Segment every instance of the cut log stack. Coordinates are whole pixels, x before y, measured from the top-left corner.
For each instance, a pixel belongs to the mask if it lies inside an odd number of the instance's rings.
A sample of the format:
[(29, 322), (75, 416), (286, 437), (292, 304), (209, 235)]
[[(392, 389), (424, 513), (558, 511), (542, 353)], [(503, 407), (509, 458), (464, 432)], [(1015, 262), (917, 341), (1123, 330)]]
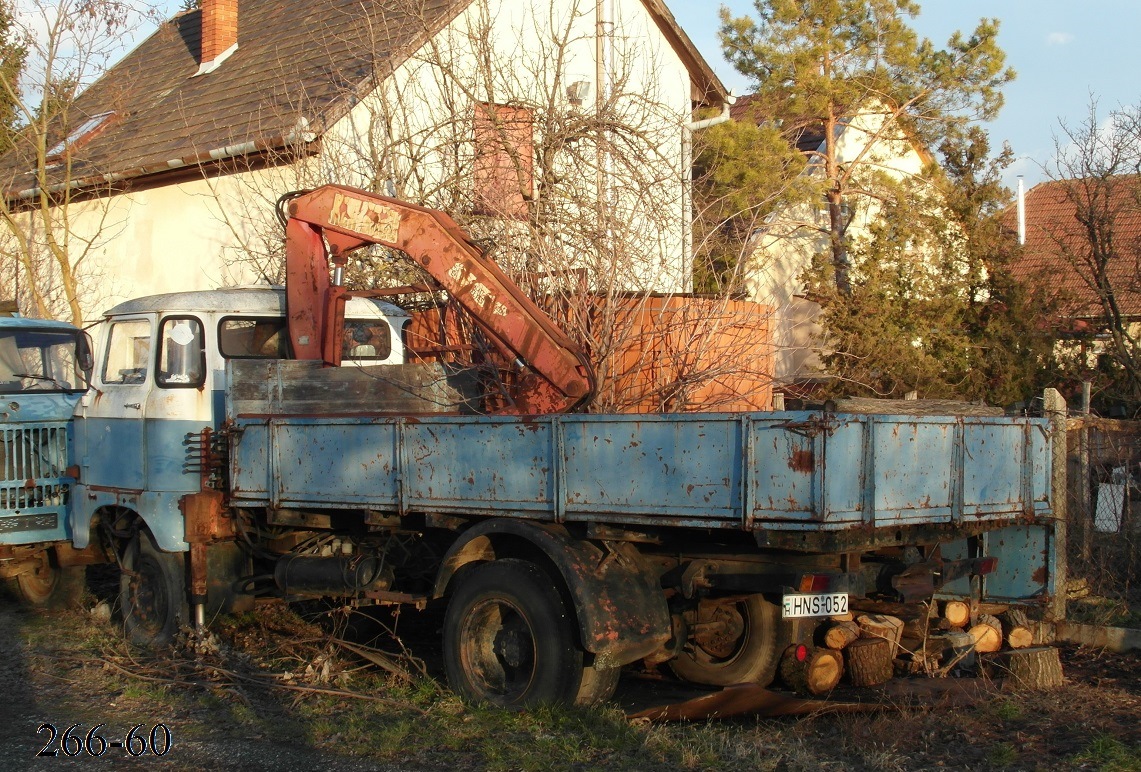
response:
[(890, 644), (889, 650), (891, 659), (896, 656), (903, 631), (904, 623), (900, 618), (885, 614), (863, 614), (856, 621), (861, 631), (861, 637), (883, 639)]
[(1008, 646), (1012, 649), (1025, 649), (1034, 645), (1034, 634), (1025, 612), (1019, 609), (1009, 609), (999, 617), (1002, 627), (1002, 631)]
[[(1009, 678), (1012, 685), (1045, 688), (1061, 682), (1061, 668), (1056, 649), (1035, 646), (1033, 629), (1022, 609), (991, 605), (974, 608), (964, 601), (946, 601), (939, 609), (934, 603), (908, 607), (871, 601), (861, 601), (865, 613), (833, 619), (816, 640), (823, 647), (817, 651), (842, 652), (842, 670), (854, 686), (876, 686), (890, 679), (894, 673), (944, 675), (954, 668), (975, 672), (977, 660), (983, 671), (1000, 678)], [(816, 694), (800, 671), (812, 668), (803, 664), (790, 664), (785, 680), (803, 691)], [(814, 665), (822, 674), (818, 680), (826, 684), (836, 666), (821, 660)]]

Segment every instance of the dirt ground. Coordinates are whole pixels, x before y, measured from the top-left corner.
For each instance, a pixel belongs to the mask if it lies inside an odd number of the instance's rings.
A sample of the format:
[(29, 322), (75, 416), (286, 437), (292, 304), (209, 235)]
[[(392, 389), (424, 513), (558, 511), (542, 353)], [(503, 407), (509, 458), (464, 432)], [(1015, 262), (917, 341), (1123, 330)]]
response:
[[(937, 708), (903, 703), (857, 715), (816, 714), (793, 719), (762, 719), (752, 716), (684, 724), (658, 724), (627, 720), (621, 706), (592, 711), (546, 711), (517, 715), (466, 706), (442, 689), (429, 642), (422, 663), (428, 674), (408, 682), (358, 659), (329, 656), (326, 635), (279, 607), (222, 627), (221, 635), (155, 655), (126, 647), (104, 607), (33, 614), (5, 601), (0, 606), (0, 766), (7, 771), (80, 767), (247, 770), (552, 769), (946, 770), (1035, 769), (1141, 770), (1141, 657), (1086, 649), (1062, 648), (1067, 685), (1054, 691), (1021, 693), (991, 692), (969, 707)], [(169, 729), (170, 746), (161, 757), (148, 750), (133, 758), (122, 748), (80, 744), (95, 725), (106, 741), (125, 741), (133, 726), (146, 739), (157, 724)], [(678, 685), (624, 675), (615, 704), (628, 705), (659, 692), (668, 700), (687, 693)], [(61, 735), (73, 724), (79, 737), (65, 747)]]

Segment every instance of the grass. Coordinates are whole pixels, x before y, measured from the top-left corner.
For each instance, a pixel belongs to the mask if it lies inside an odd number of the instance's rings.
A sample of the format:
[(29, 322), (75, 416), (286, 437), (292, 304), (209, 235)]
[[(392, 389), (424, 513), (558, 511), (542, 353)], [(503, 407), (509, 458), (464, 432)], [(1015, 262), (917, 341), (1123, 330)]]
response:
[[(674, 724), (631, 721), (614, 705), (588, 710), (546, 707), (519, 714), (466, 704), (429, 677), (407, 681), (337, 655), (325, 686), (384, 698), (384, 702), (281, 690), (221, 677), (218, 669), (251, 668), (250, 673), (293, 673), (294, 684), (318, 677), (331, 655), (322, 633), (279, 611), (224, 620), (218, 646), (171, 651), (158, 658), (125, 646), (114, 624), (100, 623), (85, 614), (22, 615), (16, 630), (27, 671), (48, 693), (38, 700), (47, 718), (72, 714), (77, 706), (85, 711), (84, 721), (105, 720), (110, 710), (132, 719), (167, 722), (179, 737), (215, 742), (251, 740), (404, 766), (466, 770), (783, 770), (902, 770), (938, 768), (1062, 768), (1080, 766), (1112, 772), (1141, 772), (1141, 750), (1123, 740), (1135, 725), (1131, 696), (1075, 684), (1058, 693), (1003, 696), (975, 707), (947, 710), (907, 708), (871, 714), (812, 716), (795, 720), (742, 719)], [(176, 672), (204, 686), (171, 686), (128, 676), (99, 663), (111, 657), (127, 665), (135, 661), (149, 673)]]
[(1074, 757), (1073, 761), (1077, 764), (1103, 772), (1141, 772), (1141, 745), (1128, 746), (1119, 739), (1103, 735), (1094, 738), (1086, 750)]

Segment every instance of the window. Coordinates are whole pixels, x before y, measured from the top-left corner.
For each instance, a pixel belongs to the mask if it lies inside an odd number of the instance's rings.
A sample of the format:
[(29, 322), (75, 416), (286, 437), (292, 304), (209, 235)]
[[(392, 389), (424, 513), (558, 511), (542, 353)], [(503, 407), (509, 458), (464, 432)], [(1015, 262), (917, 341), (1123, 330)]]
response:
[(289, 357), (288, 335), (285, 318), (225, 318), (219, 325), (219, 345), (223, 358), (264, 358), (283, 359)]
[(476, 103), (474, 115), (474, 208), (476, 214), (515, 219), (525, 219), (528, 213), (528, 203), (533, 197), (533, 160), (534, 144), (532, 111), (527, 108), (481, 103)]
[(78, 362), (77, 351), (79, 335), (73, 332), (54, 330), (17, 329), (0, 331), (0, 393), (11, 393), (29, 391), (64, 391), (81, 390), (85, 387), (83, 374)]
[(149, 320), (141, 319), (113, 323), (110, 328), (108, 349), (101, 377), (104, 384), (139, 384), (145, 382), (149, 364), (151, 340), (151, 329)]
[(89, 118), (73, 131), (63, 140), (48, 150), (47, 155), (48, 160), (58, 159), (63, 156), (70, 150), (80, 147), (98, 135), (110, 125), (115, 115), (115, 111), (109, 111)]
[(200, 321), (192, 317), (171, 317), (163, 320), (159, 342), (159, 364), (156, 382), (159, 387), (168, 388), (198, 388), (204, 385), (206, 368), (203, 328)]
[(362, 364), (374, 363), (386, 360), (391, 356), (392, 350), (390, 326), (382, 320), (345, 320), (344, 325), (342, 360), (358, 362)]

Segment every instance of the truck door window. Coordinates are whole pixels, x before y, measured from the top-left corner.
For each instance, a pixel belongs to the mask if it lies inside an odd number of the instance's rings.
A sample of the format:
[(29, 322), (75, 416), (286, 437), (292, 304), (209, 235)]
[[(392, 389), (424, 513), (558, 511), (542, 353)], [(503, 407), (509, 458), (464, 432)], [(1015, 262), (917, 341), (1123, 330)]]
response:
[(219, 328), (219, 347), (224, 358), (264, 358), (283, 359), (289, 357), (288, 338), (285, 318), (226, 318), (221, 321)]
[(384, 320), (351, 320), (345, 319), (344, 325), (342, 361), (357, 361), (363, 363), (382, 361), (389, 359), (392, 349), (390, 326)]
[(109, 332), (109, 343), (101, 377), (104, 384), (137, 384), (145, 382), (147, 374), (150, 356), (151, 327), (149, 320), (139, 319), (112, 323)]
[(163, 320), (159, 340), (158, 374), (156, 380), (158, 386), (166, 388), (199, 388), (204, 384), (206, 367), (203, 329), (200, 321), (192, 317), (169, 317)]

